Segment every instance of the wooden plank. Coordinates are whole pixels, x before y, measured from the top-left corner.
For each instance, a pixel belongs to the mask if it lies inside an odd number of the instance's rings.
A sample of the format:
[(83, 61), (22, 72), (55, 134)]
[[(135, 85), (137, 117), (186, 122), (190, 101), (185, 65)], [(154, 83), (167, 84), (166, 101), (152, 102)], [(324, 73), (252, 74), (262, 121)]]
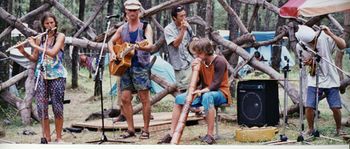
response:
[[(152, 113), (154, 119), (150, 121), (150, 131), (157, 131), (167, 129), (169, 129), (171, 124), (171, 112), (163, 112), (159, 113)], [(79, 127), (84, 128), (101, 130), (102, 128), (102, 121), (100, 120), (94, 120), (86, 122), (72, 124), (72, 127)], [(119, 129), (123, 130), (127, 129), (127, 123), (125, 122), (117, 122), (113, 124), (113, 122), (111, 118), (106, 118), (104, 121), (105, 125), (105, 127), (104, 125), (105, 130), (112, 130)], [(138, 114), (133, 116), (134, 120), (134, 126), (136, 130), (141, 129), (144, 127), (142, 114)], [(201, 120), (204, 118), (202, 117), (196, 117), (194, 113), (190, 113), (189, 116), (188, 121), (196, 121)]]

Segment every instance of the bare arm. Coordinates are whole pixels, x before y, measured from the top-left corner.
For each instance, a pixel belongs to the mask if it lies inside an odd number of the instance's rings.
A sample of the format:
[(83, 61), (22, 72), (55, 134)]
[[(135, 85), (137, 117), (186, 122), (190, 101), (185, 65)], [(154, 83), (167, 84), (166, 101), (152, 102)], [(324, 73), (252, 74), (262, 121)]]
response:
[(111, 59), (115, 59), (116, 57), (116, 56), (113, 50), (113, 46), (118, 42), (120, 42), (121, 36), (121, 31), (122, 27), (119, 27), (115, 33), (109, 41), (107, 46), (108, 46), (109, 51), (110, 53), (110, 57)]
[[(24, 56), (28, 59), (33, 62), (36, 62), (38, 58), (38, 50), (34, 48), (32, 49), (34, 49), (32, 54), (28, 54), (24, 49), (24, 46), (22, 45), (17, 47), (20, 53), (24, 54), (22, 55)], [(35, 40), (36, 45), (37, 44), (40, 44), (40, 38), (38, 37), (39, 38)]]
[(337, 36), (332, 32), (331, 32), (329, 28), (323, 25), (321, 27), (327, 35), (328, 35), (334, 40), (336, 44), (339, 49), (344, 49), (346, 48), (346, 44), (345, 40)]
[[(45, 54), (51, 57), (55, 57), (59, 51), (60, 50), (62, 49), (62, 51), (64, 47), (65, 35), (63, 33), (59, 33), (56, 40), (55, 44), (51, 50), (47, 50), (46, 49)], [(39, 51), (44, 51), (44, 48), (40, 47), (38, 43), (36, 42), (35, 44), (32, 40), (34, 39), (30, 39), (28, 40), (32, 47)]]

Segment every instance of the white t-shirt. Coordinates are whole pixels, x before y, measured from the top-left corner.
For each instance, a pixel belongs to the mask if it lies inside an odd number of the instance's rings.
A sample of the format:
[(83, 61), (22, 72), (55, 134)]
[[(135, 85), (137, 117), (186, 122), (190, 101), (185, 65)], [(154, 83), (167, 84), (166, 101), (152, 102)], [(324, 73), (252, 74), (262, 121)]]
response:
[[(319, 87), (322, 88), (326, 88), (339, 87), (340, 85), (340, 79), (336, 68), (321, 58), (321, 60), (319, 64), (319, 83)], [(322, 32), (319, 37), (317, 43), (318, 54), (329, 61), (333, 64), (334, 64), (334, 62), (332, 58), (331, 52), (336, 46), (335, 41), (329, 36), (323, 32)], [(307, 51), (303, 49), (299, 43), (298, 43), (296, 47), (298, 52), (298, 54), (301, 49), (302, 51), (302, 58), (304, 62), (308, 60), (313, 58), (313, 56), (312, 52)], [(311, 86), (316, 87), (316, 76), (311, 76), (308, 72), (308, 86)], [(309, 44), (305, 44), (306, 48), (310, 49), (309, 50), (313, 49)]]

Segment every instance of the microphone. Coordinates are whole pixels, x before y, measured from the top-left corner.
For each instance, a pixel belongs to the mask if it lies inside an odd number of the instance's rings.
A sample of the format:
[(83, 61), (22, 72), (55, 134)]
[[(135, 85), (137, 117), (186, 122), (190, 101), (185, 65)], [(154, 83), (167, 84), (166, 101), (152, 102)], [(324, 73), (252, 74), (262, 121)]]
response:
[(106, 19), (115, 18), (113, 17), (118, 18), (120, 17), (117, 13), (116, 15), (110, 15), (105, 17)]

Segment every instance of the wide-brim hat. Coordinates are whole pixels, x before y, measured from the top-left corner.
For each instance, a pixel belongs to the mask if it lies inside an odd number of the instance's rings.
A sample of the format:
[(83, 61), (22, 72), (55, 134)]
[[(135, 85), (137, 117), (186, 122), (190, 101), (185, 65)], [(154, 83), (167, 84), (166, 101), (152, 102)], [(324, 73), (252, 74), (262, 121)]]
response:
[(126, 0), (128, 1), (124, 2), (124, 5), (125, 9), (130, 10), (137, 10), (141, 8), (141, 3), (137, 0)]

